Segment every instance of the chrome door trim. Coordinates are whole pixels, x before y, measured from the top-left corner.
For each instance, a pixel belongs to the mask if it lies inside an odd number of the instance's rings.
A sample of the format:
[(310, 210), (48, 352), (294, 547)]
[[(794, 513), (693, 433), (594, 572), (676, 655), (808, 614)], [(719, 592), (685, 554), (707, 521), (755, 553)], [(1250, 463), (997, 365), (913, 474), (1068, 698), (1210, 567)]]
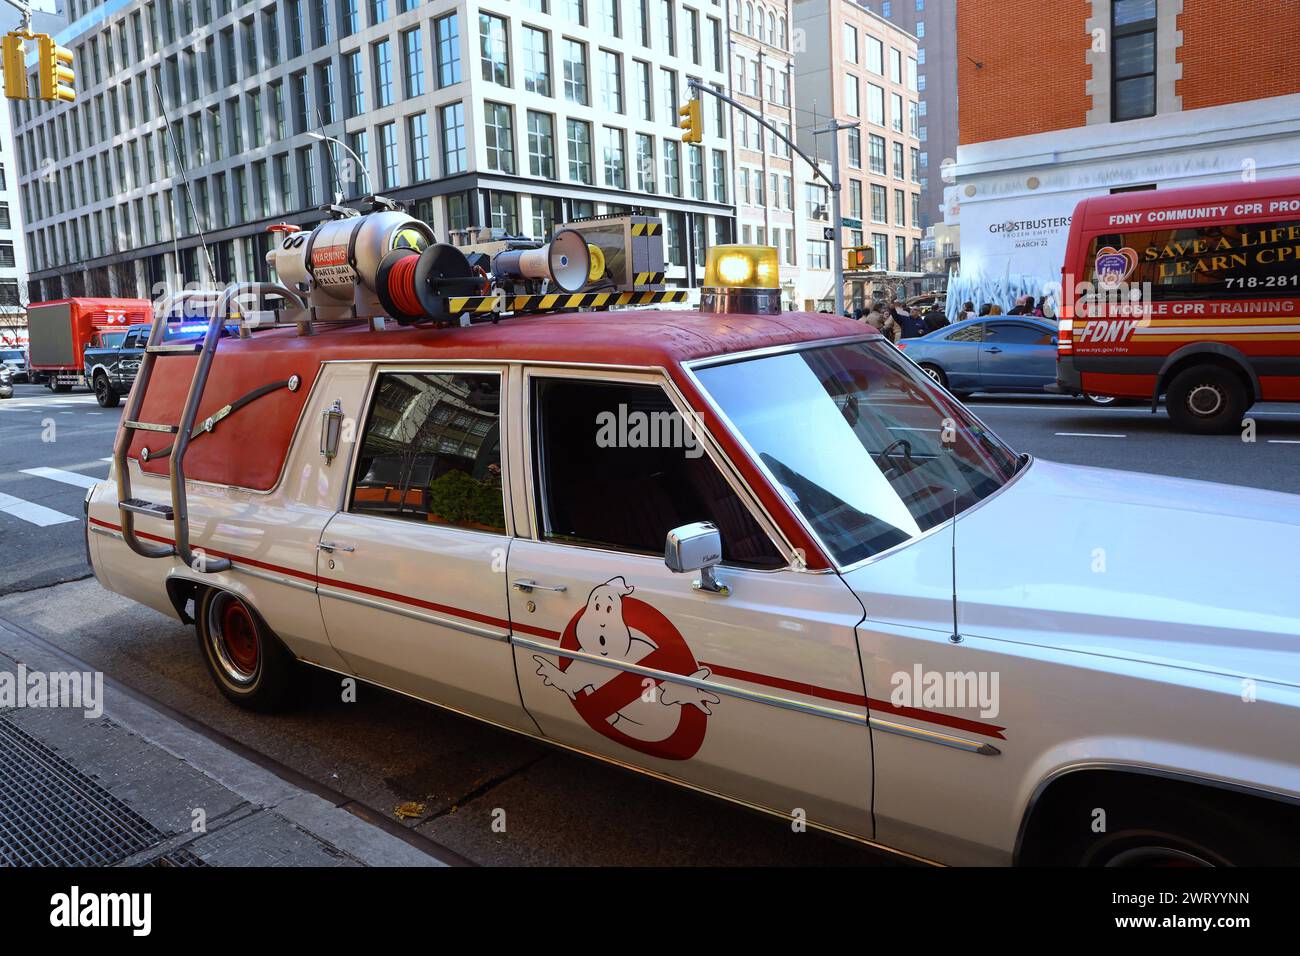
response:
[(998, 748), (986, 742), (969, 740), (944, 733), (910, 726), (873, 716), (870, 720), (870, 726), (874, 730), (902, 736), (985, 756), (994, 756), (1002, 754)]
[(325, 586), (318, 586), (315, 590), (320, 598), (328, 597), (373, 609), (395, 614), (425, 623), (432, 624), (494, 641), (505, 642), (511, 638), (507, 632), (497, 631), (451, 618), (447, 618), (395, 604), (359, 596)]
[(547, 643), (512, 635), (509, 642), (517, 646), (561, 657), (575, 658), (601, 666), (696, 688), (727, 696), (864, 726), (868, 723), (866, 714), (856, 714), (838, 709), (770, 695), (708, 680), (699, 679), (623, 661), (614, 660), (579, 650), (570, 650), (553, 643)]
[(699, 679), (623, 661), (619, 661), (512, 634), (509, 639), (511, 644), (524, 649), (540, 651), (554, 656), (578, 659), (601, 666), (696, 688), (735, 698), (862, 726), (869, 725), (872, 729), (981, 755), (991, 756), (1001, 754), (1000, 750), (988, 743), (971, 740), (936, 731), (913, 727), (881, 718), (834, 708), (767, 694), (709, 680)]

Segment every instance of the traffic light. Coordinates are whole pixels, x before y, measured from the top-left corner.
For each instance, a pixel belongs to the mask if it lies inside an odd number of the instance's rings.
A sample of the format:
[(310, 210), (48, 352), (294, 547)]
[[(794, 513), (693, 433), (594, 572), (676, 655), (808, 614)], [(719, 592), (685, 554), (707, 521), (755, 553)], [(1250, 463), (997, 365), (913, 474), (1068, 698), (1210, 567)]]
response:
[(679, 108), (679, 121), (677, 125), (685, 131), (681, 141), (688, 143), (700, 143), (702, 139), (702, 114), (701, 101), (697, 98), (689, 100), (685, 106)]
[(847, 249), (847, 271), (863, 271), (870, 270), (874, 265), (874, 249), (870, 246), (855, 246)]
[(9, 32), (0, 41), (2, 49), (2, 64), (4, 79), (5, 97), (9, 99), (28, 99), (28, 79), (25, 62), (24, 47), (24, 35), (14, 32)]
[(76, 78), (72, 67), (73, 57), (72, 51), (59, 45), (49, 35), (38, 35), (39, 55), (39, 66), (38, 73), (40, 99), (72, 102), (77, 96), (72, 84)]

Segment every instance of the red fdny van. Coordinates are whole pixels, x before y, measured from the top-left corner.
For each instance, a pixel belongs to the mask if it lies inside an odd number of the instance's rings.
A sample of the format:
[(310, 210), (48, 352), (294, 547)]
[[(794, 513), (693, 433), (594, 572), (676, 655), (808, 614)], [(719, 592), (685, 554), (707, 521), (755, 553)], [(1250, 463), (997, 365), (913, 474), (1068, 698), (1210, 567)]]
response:
[(1116, 194), (1083, 200), (1076, 208), (1067, 246), (1059, 322), (1058, 385), (1061, 391), (1151, 400), (1154, 409), (1162, 395), (1174, 425), (1196, 433), (1219, 433), (1240, 429), (1243, 415), (1256, 401), (1300, 402), (1300, 177)]

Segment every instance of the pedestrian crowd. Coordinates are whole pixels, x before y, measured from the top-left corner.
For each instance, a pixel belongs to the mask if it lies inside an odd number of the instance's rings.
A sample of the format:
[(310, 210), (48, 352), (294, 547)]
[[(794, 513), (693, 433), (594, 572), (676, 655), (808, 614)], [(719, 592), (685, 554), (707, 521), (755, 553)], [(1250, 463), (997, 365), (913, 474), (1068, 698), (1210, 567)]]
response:
[[(944, 310), (936, 303), (923, 312), (919, 307), (908, 307), (902, 299), (896, 297), (887, 302), (875, 302), (870, 308), (858, 307), (850, 317), (871, 326), (894, 341), (926, 335), (950, 324)], [(956, 321), (979, 317), (1009, 315), (1023, 315), (1044, 316), (1043, 301), (1028, 295), (1018, 297), (1014, 306), (1004, 312), (1002, 306), (994, 303), (983, 303), (977, 313), (973, 302), (968, 301), (963, 304)]]

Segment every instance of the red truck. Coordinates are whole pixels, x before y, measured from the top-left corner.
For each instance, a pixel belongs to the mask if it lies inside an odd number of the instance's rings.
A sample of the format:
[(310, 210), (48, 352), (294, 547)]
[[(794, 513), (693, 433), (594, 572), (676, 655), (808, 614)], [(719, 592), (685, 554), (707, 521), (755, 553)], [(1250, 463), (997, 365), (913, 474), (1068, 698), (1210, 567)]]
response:
[(83, 358), (86, 347), (102, 344), (103, 335), (118, 331), (125, 332), (131, 325), (150, 322), (152, 318), (152, 308), (149, 300), (108, 298), (71, 298), (31, 304), (28, 309), (29, 348), (28, 361), (30, 381), (44, 383), (53, 391), (64, 392), (76, 385), (85, 385)]
[(1063, 272), (1065, 290), (1059, 322), (1057, 389), (1150, 401), (1155, 406), (1163, 395), (1174, 426), (1195, 433), (1225, 433), (1240, 429), (1244, 413), (1256, 402), (1300, 402), (1300, 178), (1289, 178), (1124, 193), (1085, 199), (1074, 213)]

